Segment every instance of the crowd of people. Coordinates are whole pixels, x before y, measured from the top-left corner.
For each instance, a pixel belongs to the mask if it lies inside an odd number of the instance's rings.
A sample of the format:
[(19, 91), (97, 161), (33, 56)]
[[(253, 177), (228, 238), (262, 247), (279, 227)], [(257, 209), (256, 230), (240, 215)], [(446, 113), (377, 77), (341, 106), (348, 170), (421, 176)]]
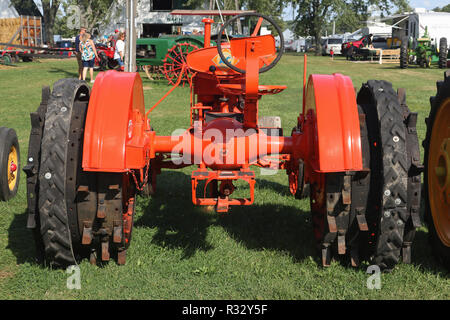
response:
[[(79, 33), (75, 39), (75, 48), (78, 65), (78, 79), (86, 81), (87, 71), (89, 70), (91, 84), (95, 82), (94, 73), (95, 59), (99, 60), (99, 56), (94, 42), (90, 35), (85, 27), (81, 27)], [(125, 43), (125, 32), (122, 32), (116, 29), (114, 35), (112, 35), (106, 39), (107, 46), (114, 49), (114, 59), (122, 70), (124, 65)]]

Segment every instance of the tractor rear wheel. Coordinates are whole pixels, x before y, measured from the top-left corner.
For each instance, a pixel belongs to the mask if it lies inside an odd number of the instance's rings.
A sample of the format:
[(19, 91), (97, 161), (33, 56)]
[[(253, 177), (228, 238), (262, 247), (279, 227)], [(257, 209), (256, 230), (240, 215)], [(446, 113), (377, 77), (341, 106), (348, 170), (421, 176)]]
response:
[(15, 130), (10, 128), (0, 127), (0, 201), (7, 201), (16, 195), (18, 189), (19, 183), (20, 150), (19, 148), (18, 139)]
[(100, 70), (103, 71), (105, 71), (107, 69), (108, 59), (105, 52), (104, 51), (100, 51), (98, 55), (99, 57), (99, 62), (98, 60)]
[(408, 67), (409, 58), (408, 53), (408, 38), (406, 37), (405, 36), (402, 40), (400, 50), (400, 68), (402, 68), (403, 69)]
[[(96, 262), (97, 251), (103, 262), (109, 260), (111, 253), (117, 254), (118, 263), (125, 263), (126, 249), (131, 238), (132, 219), (134, 215), (134, 191), (127, 174), (115, 173), (96, 173), (83, 171), (81, 165), (83, 151), (84, 127), (89, 100), (90, 90), (83, 81), (75, 79), (65, 79), (57, 82), (47, 100), (40, 105), (46, 105), (42, 134), (38, 151), (30, 148), (29, 161), (26, 171), (30, 179), (36, 174), (35, 185), (28, 188), (28, 211), (33, 214), (28, 221), (28, 226), (36, 230), (35, 236), (38, 252), (42, 252), (44, 262), (51, 266), (62, 267), (77, 263), (80, 259), (89, 255), (91, 262)], [(36, 152), (40, 153), (39, 161), (32, 159)], [(30, 143), (33, 137), (39, 130), (33, 130), (30, 139)], [(37, 207), (32, 206), (37, 202)]]
[(450, 209), (450, 131), (449, 127), (450, 119), (450, 71), (446, 71), (444, 81), (437, 81), (437, 92), (436, 96), (430, 98), (431, 108), (429, 116), (426, 120), (427, 127), (426, 138), (423, 143), (425, 152), (424, 161), (425, 166), (424, 177), (425, 207), (425, 221), (429, 229), (429, 238), (435, 257), (440, 261), (450, 270), (450, 221), (449, 217)]
[(171, 48), (168, 52), (163, 62), (163, 72), (170, 85), (175, 85), (179, 77), (182, 70), (183, 65), (185, 66), (184, 73), (181, 80), (183, 86), (190, 81), (191, 76), (192, 76), (190, 71), (187, 67), (186, 56), (191, 52), (198, 49), (197, 46), (187, 42), (182, 43), (178, 43)]
[[(408, 174), (410, 167), (407, 157), (409, 147), (416, 156), (419, 146), (408, 143), (408, 126), (405, 117), (405, 111), (400, 104), (397, 93), (393, 89), (389, 82), (372, 80), (364, 84), (358, 94), (357, 101), (364, 111), (367, 125), (370, 150), (370, 189), (368, 197), (366, 216), (368, 228), (368, 232), (363, 234), (360, 238), (359, 244), (360, 256), (364, 259), (368, 259), (386, 271), (390, 271), (399, 262), (404, 240), (405, 225), (413, 218), (418, 218), (418, 212), (413, 215), (408, 209)], [(412, 120), (411, 131), (415, 131), (415, 124)], [(420, 180), (420, 175), (414, 178)]]
[(447, 57), (448, 53), (447, 40), (446, 38), (442, 38), (440, 39), (439, 50), (439, 60), (438, 67), (442, 69), (447, 67)]

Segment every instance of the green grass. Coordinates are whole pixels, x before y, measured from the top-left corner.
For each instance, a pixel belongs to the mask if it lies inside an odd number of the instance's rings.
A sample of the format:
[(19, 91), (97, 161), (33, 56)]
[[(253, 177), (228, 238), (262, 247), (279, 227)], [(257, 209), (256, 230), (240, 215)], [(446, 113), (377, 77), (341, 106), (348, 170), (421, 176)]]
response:
[[(315, 256), (308, 200), (298, 201), (289, 194), (286, 174), (282, 172), (272, 176), (262, 176), (256, 168), (257, 180), (255, 205), (248, 207), (233, 207), (229, 214), (221, 216), (192, 205), (190, 198), (190, 168), (176, 171), (166, 170), (158, 177), (157, 195), (151, 199), (139, 198), (132, 241), (125, 266), (119, 266), (112, 261), (102, 267), (92, 266), (86, 260), (81, 263), (81, 290), (68, 290), (66, 286), (67, 274), (62, 270), (49, 270), (34, 263), (34, 243), (30, 231), (26, 229), (26, 182), (23, 173), (18, 195), (8, 203), (0, 203), (0, 299), (450, 299), (450, 281), (446, 272), (435, 260), (428, 245), (426, 228), (419, 229), (413, 246), (412, 265), (399, 264), (392, 273), (381, 275), (381, 290), (369, 290), (366, 286), (366, 264), (357, 270), (334, 262), (329, 268), (323, 269)], [(29, 113), (38, 108), (42, 86), (51, 85), (60, 78), (74, 77), (77, 69), (75, 60), (42, 60), (42, 62), (21, 63), (16, 67), (0, 67), (0, 125), (15, 128), (18, 133), (23, 163), (26, 158), (30, 128)], [(352, 63), (338, 57), (333, 61), (326, 57), (309, 57), (309, 73), (342, 73), (350, 76), (357, 90), (368, 79), (384, 79), (392, 82), (395, 88), (405, 87), (409, 108), (419, 113), (418, 127), (419, 139), (424, 140), (426, 127), (424, 121), (429, 111), (429, 96), (436, 94), (435, 82), (442, 79), (443, 70), (412, 68), (403, 71), (396, 65), (387, 65)], [(288, 85), (288, 89), (278, 95), (264, 97), (260, 104), (260, 115), (281, 115), (285, 135), (289, 135), (301, 109), (301, 97), (303, 61), (301, 56), (285, 55), (277, 67), (262, 76), (261, 83)], [(166, 135), (179, 128), (187, 128), (189, 124), (189, 92), (187, 88), (177, 88), (151, 115), (151, 124), (158, 134)], [(146, 108), (152, 106), (169, 88), (164, 81), (151, 82), (143, 75)]]

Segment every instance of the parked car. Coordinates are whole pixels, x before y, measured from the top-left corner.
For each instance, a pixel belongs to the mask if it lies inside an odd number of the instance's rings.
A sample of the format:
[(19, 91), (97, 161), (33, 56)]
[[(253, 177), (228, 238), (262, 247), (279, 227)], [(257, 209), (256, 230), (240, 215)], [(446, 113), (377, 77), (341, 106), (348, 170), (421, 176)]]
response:
[(322, 47), (322, 54), (324, 55), (328, 55), (330, 54), (330, 50), (332, 49), (335, 55), (340, 54), (341, 54), (341, 48), (343, 41), (343, 39), (341, 38), (329, 38), (325, 40)]

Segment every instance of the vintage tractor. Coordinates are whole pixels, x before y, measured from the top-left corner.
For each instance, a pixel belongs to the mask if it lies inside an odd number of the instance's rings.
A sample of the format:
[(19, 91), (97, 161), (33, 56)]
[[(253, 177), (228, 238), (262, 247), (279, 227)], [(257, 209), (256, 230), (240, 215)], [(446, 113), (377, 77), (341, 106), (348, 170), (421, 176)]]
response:
[[(137, 40), (136, 57), (137, 65), (142, 67), (149, 74), (161, 75), (165, 77), (170, 85), (175, 85), (182, 69), (182, 67), (186, 62), (186, 58), (189, 53), (203, 47), (203, 39), (199, 36), (165, 36), (157, 38), (141, 38)], [(182, 86), (188, 83), (192, 75), (188, 68), (183, 69), (184, 74), (182, 80)]]
[(432, 40), (428, 34), (427, 28), (425, 28), (425, 33), (423, 37), (418, 39), (414, 49), (413, 39), (409, 39), (405, 36), (402, 40), (400, 50), (400, 68), (407, 68), (411, 64), (415, 64), (423, 67), (430, 68), (433, 63), (437, 63), (439, 68), (446, 68), (447, 66), (448, 53), (447, 40), (446, 38), (440, 38), (438, 47), (436, 43), (432, 43)]
[(99, 58), (95, 58), (95, 66), (99, 68), (99, 70), (104, 71), (108, 69), (115, 69), (119, 66), (117, 62), (114, 58), (115, 48), (114, 44), (113, 46), (109, 46), (105, 44), (99, 43), (97, 43), (96, 46), (97, 53)]
[(425, 152), (424, 161), (425, 166), (424, 175), (425, 209), (425, 220), (429, 229), (429, 239), (433, 249), (433, 252), (438, 260), (442, 261), (446, 268), (450, 270), (450, 71), (444, 72), (444, 81), (437, 81), (437, 94), (430, 98), (431, 108), (429, 116), (426, 120), (427, 129), (426, 138), (423, 143)]
[(20, 152), (18, 140), (15, 130), (10, 128), (0, 127), (0, 201), (6, 201), (15, 196), (18, 190), (19, 184), (20, 173), (19, 169), (20, 165)]
[[(217, 37), (217, 46), (211, 46), (211, 19), (205, 19), (204, 48), (190, 52), (182, 69), (189, 68), (193, 74), (191, 90), (190, 127), (178, 136), (159, 136), (152, 128), (149, 115), (168, 94), (146, 112), (141, 77), (136, 73), (110, 71), (99, 74), (91, 91), (85, 82), (66, 78), (55, 83), (52, 91), (44, 88), (41, 106), (31, 115), (33, 127), (27, 164), (28, 210), (28, 227), (34, 230), (39, 255), (48, 265), (67, 266), (87, 256), (94, 263), (116, 257), (119, 264), (124, 264), (131, 239), (137, 191), (156, 191), (158, 173), (164, 168), (176, 169), (195, 165), (191, 178), (192, 202), (196, 205), (214, 207), (219, 214), (227, 214), (232, 206), (251, 206), (255, 198), (255, 175), (250, 166), (286, 170), (291, 193), (301, 196), (305, 186), (309, 185), (313, 228), (318, 251), (323, 265), (328, 266), (333, 258), (346, 258), (354, 267), (366, 259), (390, 271), (403, 256), (403, 262), (409, 262), (415, 228), (419, 226), (420, 166), (419, 148), (415, 126), (417, 115), (408, 111), (403, 90), (396, 93), (389, 82), (373, 80), (363, 84), (357, 95), (350, 78), (340, 74), (311, 74), (306, 85), (306, 59), (303, 82), (303, 106), (299, 106), (297, 124), (289, 136), (285, 136), (277, 117), (262, 117), (257, 108), (263, 95), (279, 94), (287, 87), (283, 85), (259, 85), (259, 74), (268, 71), (278, 63), (284, 51), (282, 31), (271, 18), (254, 13), (235, 16), (223, 24)], [(255, 19), (248, 35), (229, 39), (233, 24), (240, 18)], [(260, 35), (260, 29), (264, 19), (282, 39), (277, 49), (274, 35)], [(238, 181), (249, 184), (249, 193), (240, 198), (232, 197)], [(176, 86), (183, 80), (180, 74)]]

